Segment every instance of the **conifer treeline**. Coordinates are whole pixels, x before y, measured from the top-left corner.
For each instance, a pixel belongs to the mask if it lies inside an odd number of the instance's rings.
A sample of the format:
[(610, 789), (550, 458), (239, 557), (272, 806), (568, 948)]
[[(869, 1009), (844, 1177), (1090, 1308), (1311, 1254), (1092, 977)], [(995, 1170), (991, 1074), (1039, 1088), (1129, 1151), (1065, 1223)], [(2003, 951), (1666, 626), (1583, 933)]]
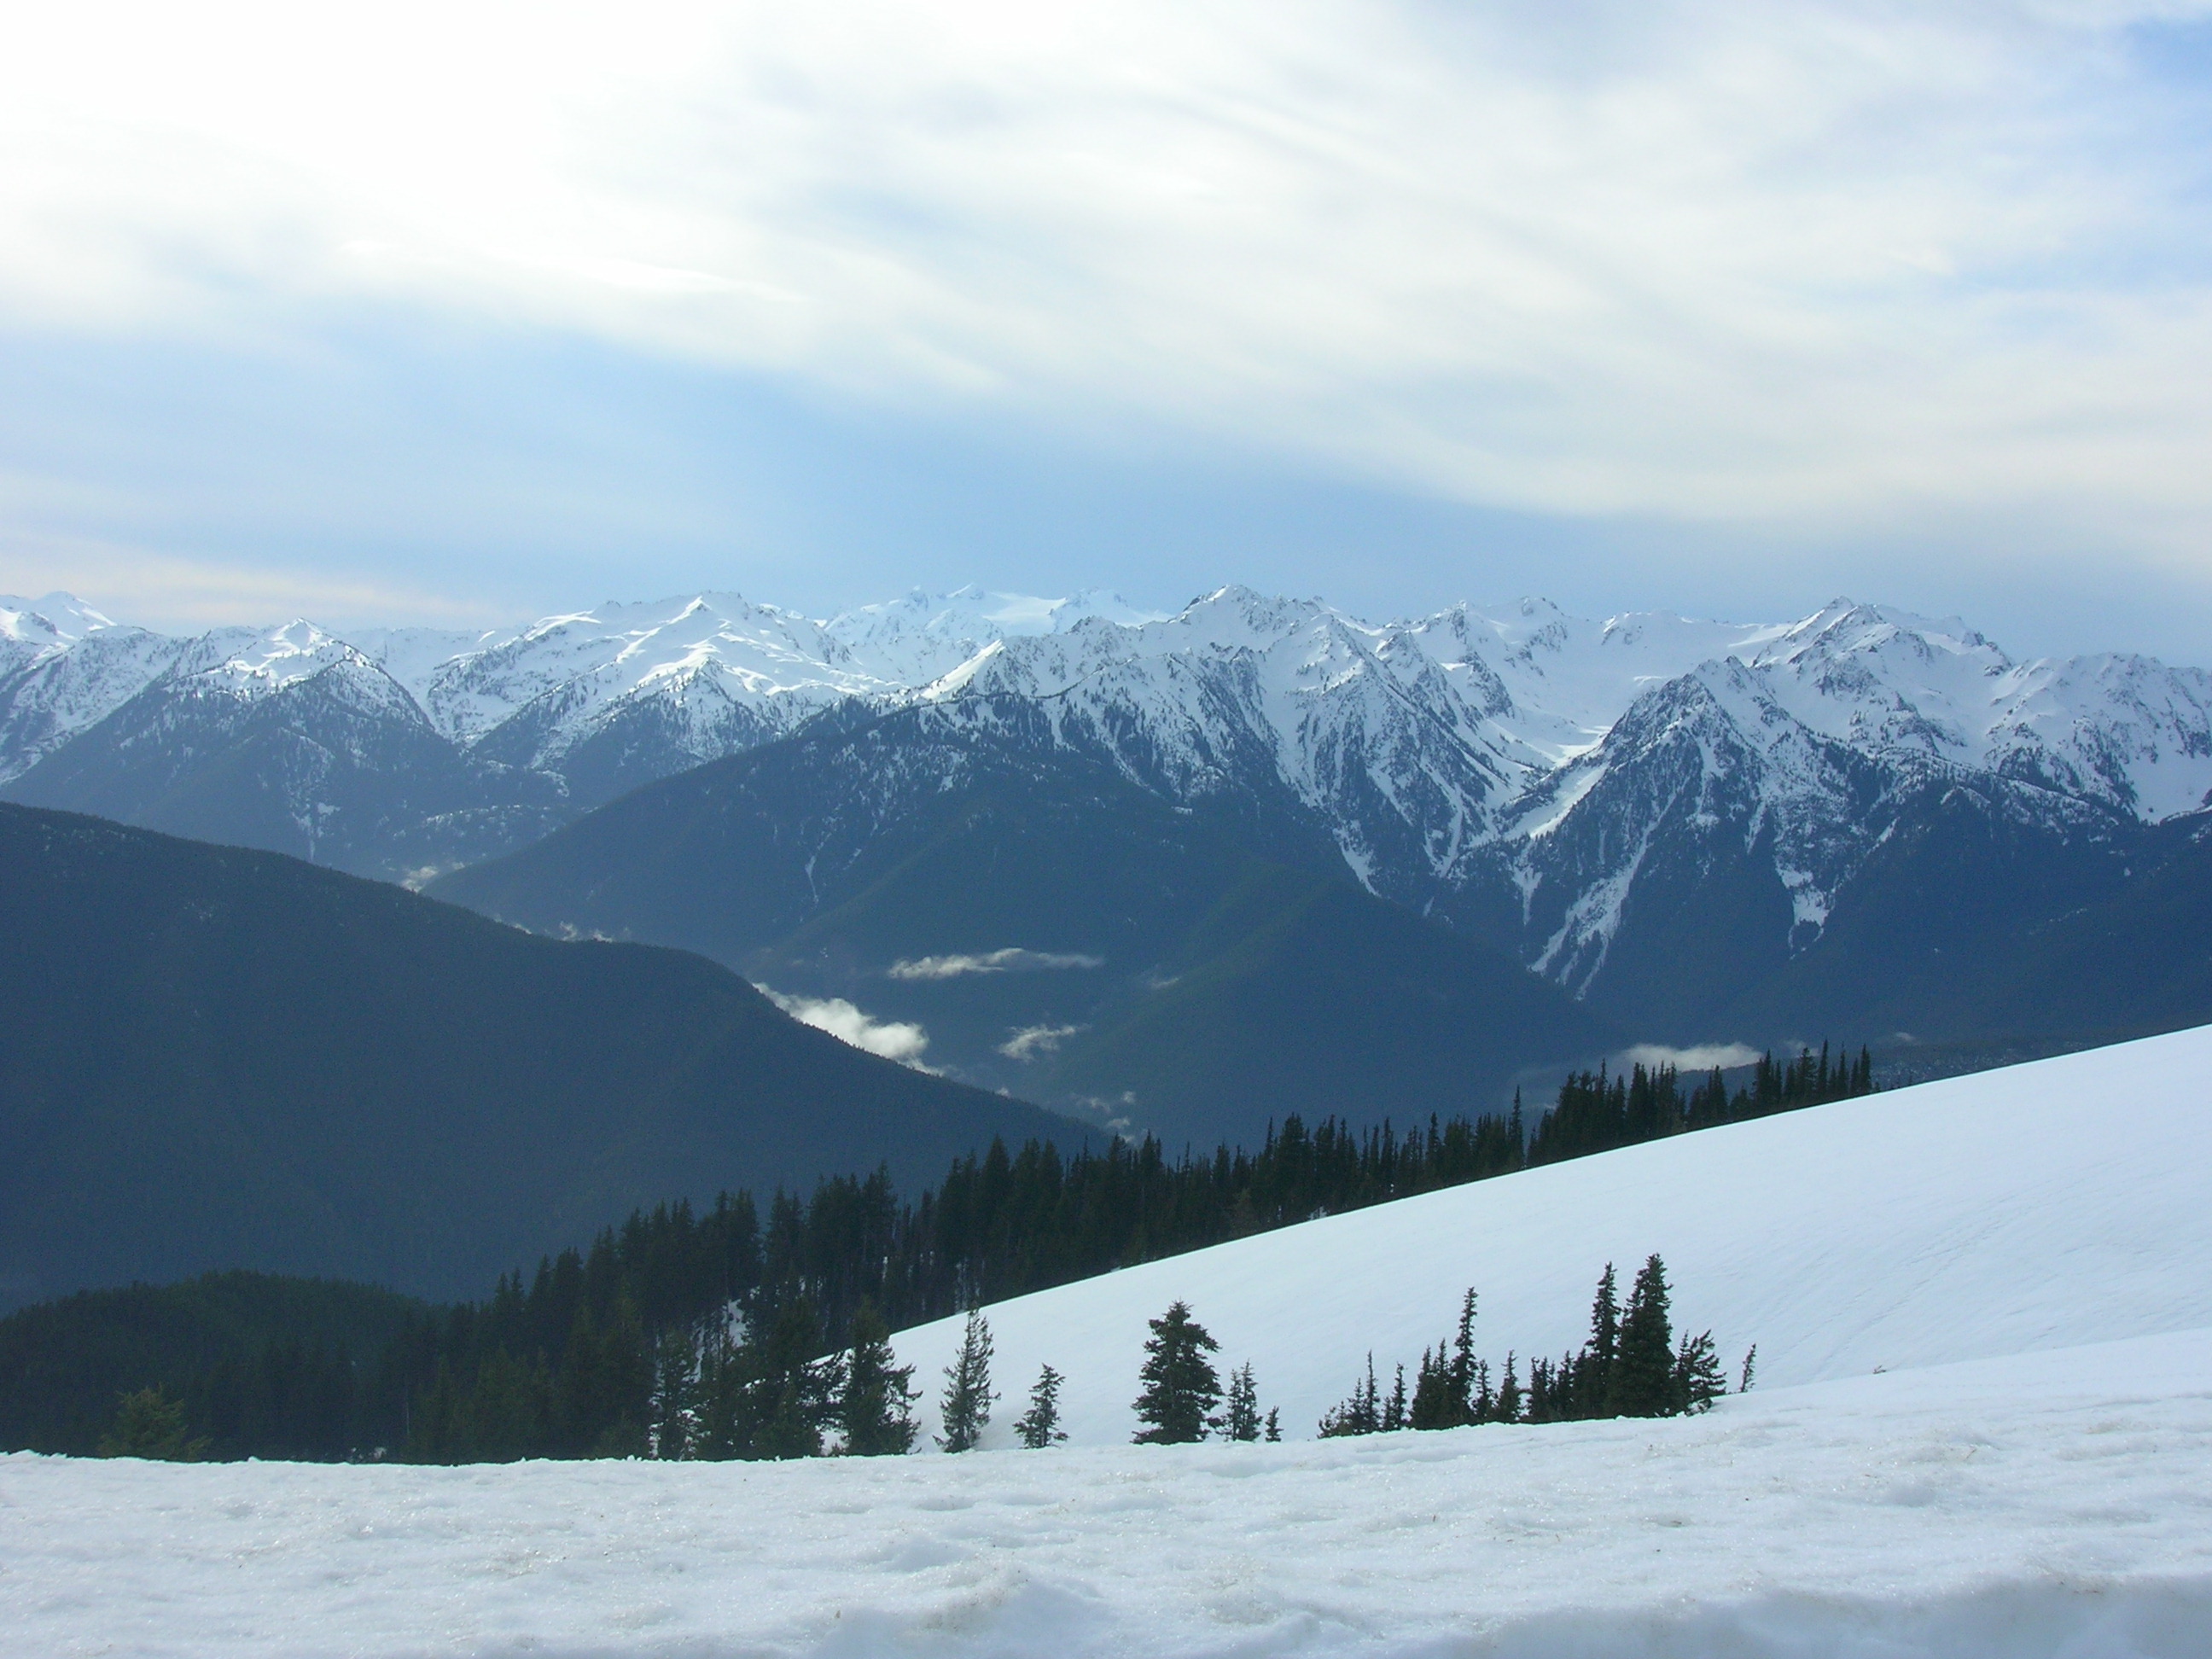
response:
[(1571, 1075), (1562, 1085), (1556, 1105), (1543, 1114), (1528, 1143), (1527, 1162), (1531, 1164), (1560, 1161), (1683, 1132), (1874, 1092), (1871, 1057), (1863, 1047), (1856, 1059), (1838, 1055), (1832, 1065), (1829, 1045), (1824, 1042), (1817, 1054), (1806, 1049), (1795, 1060), (1778, 1063), (1771, 1053), (1759, 1057), (1748, 1084), (1731, 1095), (1718, 1066), (1685, 1092), (1677, 1072), (1671, 1065), (1649, 1069), (1638, 1063), (1627, 1075), (1607, 1076), (1606, 1069)]
[[(1613, 1267), (1607, 1263), (1594, 1297), (1590, 1336), (1581, 1349), (1554, 1362), (1532, 1358), (1525, 1388), (1519, 1377), (1519, 1357), (1510, 1352), (1498, 1371), (1474, 1352), (1473, 1334), (1478, 1299), (1473, 1288), (1466, 1293), (1455, 1336), (1423, 1352), (1410, 1396), (1401, 1364), (1387, 1396), (1378, 1388), (1370, 1353), (1364, 1379), (1318, 1425), (1322, 1437), (1386, 1432), (1402, 1428), (1439, 1429), (1484, 1423), (1536, 1423), (1623, 1417), (1652, 1417), (1701, 1413), (1728, 1391), (1711, 1332), (1674, 1341), (1663, 1261), (1654, 1254), (1639, 1271), (1625, 1308), (1619, 1302)], [(1752, 1360), (1746, 1355), (1743, 1386), (1749, 1387)]]
[(1063, 1156), (1040, 1142), (957, 1160), (940, 1185), (902, 1204), (885, 1174), (824, 1180), (809, 1198), (778, 1191), (763, 1216), (750, 1194), (725, 1194), (702, 1213), (684, 1202), (639, 1212), (592, 1243), (503, 1278), (488, 1301), (453, 1307), (400, 1333), (356, 1388), (309, 1387), (321, 1407), (314, 1432), (264, 1447), (233, 1432), (217, 1438), (230, 1455), (335, 1455), (341, 1437), (352, 1453), (444, 1462), (603, 1455), (786, 1456), (816, 1453), (841, 1415), (846, 1379), (819, 1362), (870, 1334), (856, 1319), (893, 1331), (1006, 1298), (1282, 1225), (1686, 1130), (1870, 1091), (1870, 1058), (1832, 1064), (1826, 1047), (1785, 1063), (1763, 1058), (1747, 1085), (1731, 1095), (1717, 1070), (1686, 1091), (1672, 1066), (1573, 1075), (1530, 1130), (1516, 1098), (1510, 1115), (1432, 1121), (1411, 1133), (1286, 1119), (1255, 1153), (1228, 1148), (1171, 1161), (1156, 1138)]

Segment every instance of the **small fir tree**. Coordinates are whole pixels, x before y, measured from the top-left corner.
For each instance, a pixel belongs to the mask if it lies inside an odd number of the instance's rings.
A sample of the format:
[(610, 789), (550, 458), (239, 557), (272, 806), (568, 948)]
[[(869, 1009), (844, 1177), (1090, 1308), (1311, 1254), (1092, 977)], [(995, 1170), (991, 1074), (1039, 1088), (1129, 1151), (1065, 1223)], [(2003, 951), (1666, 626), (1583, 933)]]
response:
[(1378, 1429), (1382, 1432), (1393, 1432), (1404, 1429), (1407, 1425), (1407, 1396), (1404, 1368), (1401, 1363), (1396, 1368), (1394, 1387), (1382, 1409)]
[(1675, 1408), (1674, 1357), (1663, 1261), (1654, 1254), (1639, 1272), (1620, 1322), (1617, 1348), (1607, 1397), (1607, 1411), (1614, 1416), (1651, 1417), (1670, 1414)]
[(811, 1301), (800, 1295), (776, 1309), (758, 1343), (749, 1341), (735, 1354), (735, 1379), (744, 1395), (738, 1414), (742, 1436), (736, 1455), (749, 1458), (784, 1459), (819, 1456), (823, 1451), (823, 1431), (835, 1418), (844, 1373), (838, 1359), (814, 1359), (823, 1346), (820, 1323)]
[(1264, 1438), (1267, 1443), (1279, 1443), (1281, 1439), (1279, 1408), (1270, 1408), (1266, 1419)]
[(1572, 1395), (1562, 1416), (1595, 1416), (1607, 1410), (1611, 1391), (1611, 1377), (1619, 1338), (1620, 1315), (1614, 1267), (1607, 1263), (1592, 1304), (1591, 1335), (1574, 1368)]
[(1162, 1317), (1148, 1322), (1152, 1334), (1146, 1345), (1146, 1358), (1140, 1372), (1141, 1389), (1134, 1407), (1139, 1420), (1147, 1425), (1133, 1437), (1138, 1443), (1186, 1443), (1204, 1439), (1208, 1419), (1223, 1394), (1218, 1376), (1206, 1355), (1218, 1351), (1218, 1343), (1191, 1316), (1188, 1304), (1176, 1300)]
[(1059, 1394), (1065, 1378), (1048, 1364), (1043, 1364), (1031, 1393), (1029, 1408), (1016, 1422), (1015, 1429), (1023, 1448), (1041, 1450), (1068, 1437), (1059, 1427)]
[(1492, 1408), (1492, 1420), (1504, 1423), (1515, 1423), (1522, 1420), (1522, 1390), (1516, 1375), (1516, 1355), (1512, 1350), (1509, 1352)]
[(989, 1366), (994, 1350), (989, 1328), (979, 1309), (970, 1309), (964, 1328), (961, 1347), (954, 1364), (945, 1369), (946, 1385), (939, 1409), (944, 1430), (937, 1443), (948, 1453), (963, 1452), (975, 1447), (990, 1418), (990, 1407), (996, 1397), (991, 1387)]
[(192, 1437), (188, 1433), (183, 1401), (169, 1400), (161, 1387), (149, 1387), (118, 1395), (118, 1410), (113, 1426), (97, 1443), (99, 1457), (130, 1457), (159, 1461), (198, 1462), (204, 1456), (210, 1443), (205, 1437)]
[(1728, 1392), (1727, 1381), (1710, 1330), (1695, 1337), (1685, 1335), (1675, 1356), (1674, 1372), (1674, 1410), (1694, 1415), (1710, 1410), (1714, 1402)]
[(1456, 1426), (1463, 1402), (1454, 1398), (1449, 1363), (1446, 1355), (1425, 1348), (1417, 1369), (1415, 1385), (1407, 1411), (1407, 1422), (1413, 1429), (1425, 1431)]
[(690, 1455), (697, 1350), (691, 1331), (679, 1328), (664, 1333), (656, 1347), (650, 1438), (652, 1455), (663, 1460), (681, 1460)]
[(1370, 1350), (1367, 1357), (1365, 1373), (1347, 1398), (1331, 1409), (1321, 1420), (1316, 1430), (1321, 1437), (1342, 1437), (1370, 1435), (1377, 1431), (1381, 1425), (1382, 1409)]
[(1211, 1425), (1226, 1439), (1239, 1442), (1255, 1442), (1261, 1437), (1261, 1422), (1256, 1403), (1256, 1387), (1251, 1364), (1248, 1361), (1231, 1373), (1223, 1413), (1209, 1420)]
[(1755, 1376), (1756, 1343), (1747, 1349), (1741, 1366), (1737, 1389), (1738, 1393), (1747, 1393), (1753, 1385)]
[(852, 1322), (851, 1345), (838, 1408), (846, 1454), (855, 1455), (902, 1455), (911, 1449), (918, 1430), (911, 1409), (918, 1391), (912, 1385), (913, 1366), (896, 1366), (888, 1325), (871, 1300), (862, 1299)]

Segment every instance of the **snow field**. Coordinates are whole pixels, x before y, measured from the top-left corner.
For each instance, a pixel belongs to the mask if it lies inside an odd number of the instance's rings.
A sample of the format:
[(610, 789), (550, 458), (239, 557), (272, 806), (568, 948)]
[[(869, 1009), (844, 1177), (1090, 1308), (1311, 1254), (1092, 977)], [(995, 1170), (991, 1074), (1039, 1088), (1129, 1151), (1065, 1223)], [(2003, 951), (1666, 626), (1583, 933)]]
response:
[[(1262, 1408), (1279, 1407), (1285, 1436), (1310, 1437), (1321, 1414), (1348, 1392), (1370, 1348), (1382, 1381), (1451, 1333), (1464, 1287), (1478, 1288), (1477, 1351), (1498, 1364), (1509, 1351), (1556, 1356), (1583, 1342), (1595, 1281), (1609, 1259), (1626, 1285), (1650, 1253), (1667, 1261), (1678, 1330), (1712, 1330), (1730, 1376), (1755, 1342), (1760, 1385), (1770, 1388), (2212, 1326), (2212, 1028), (2203, 1028), (1669, 1139), (1305, 1224), (1000, 1304), (989, 1309), (1000, 1402), (983, 1445), (1012, 1446), (1013, 1418), (1043, 1362), (1065, 1373), (1064, 1424), (1076, 1444), (1127, 1443), (1147, 1322), (1180, 1298), (1222, 1343), (1221, 1368), (1253, 1362)], [(915, 1365), (927, 1429), (961, 1331), (956, 1318), (900, 1334), (900, 1362)]]
[(0, 1457), (0, 1622), (10, 1653), (251, 1657), (254, 1656), (1393, 1656), (1635, 1659), (1694, 1655), (1877, 1659), (2199, 1659), (2212, 1644), (2212, 1331), (1734, 1397), (1705, 1419), (1474, 1429), (1304, 1443), (997, 1452), (769, 1465), (531, 1464), (458, 1469), (264, 1464), (192, 1466)]
[[(454, 1469), (0, 1459), (0, 1652), (184, 1659), (524, 1654), (566, 1658), (921, 1656), (1375, 1656), (1389, 1659), (2203, 1659), (2212, 1636), (2212, 1031), (2201, 1030), (1711, 1131), (1284, 1230), (993, 1307), (1000, 1406), (985, 1444), (1002, 1446), (1041, 1359), (1066, 1372), (1070, 1447), (783, 1464), (542, 1463)], [(1607, 1257), (1626, 1273), (1656, 1249), (1673, 1268), (1679, 1325), (1712, 1326), (1729, 1360), (1756, 1340), (1763, 1386), (1698, 1419), (1482, 1428), (1324, 1442), (1158, 1448), (1127, 1444), (1146, 1319), (1186, 1297), (1300, 1437), (1346, 1389), (1370, 1345), (1382, 1370), (1447, 1334), (1464, 1284), (1482, 1288), (1481, 1351), (1557, 1353), (1581, 1341), (1592, 1280)], [(950, 1321), (897, 1340), (933, 1400), (958, 1330)]]

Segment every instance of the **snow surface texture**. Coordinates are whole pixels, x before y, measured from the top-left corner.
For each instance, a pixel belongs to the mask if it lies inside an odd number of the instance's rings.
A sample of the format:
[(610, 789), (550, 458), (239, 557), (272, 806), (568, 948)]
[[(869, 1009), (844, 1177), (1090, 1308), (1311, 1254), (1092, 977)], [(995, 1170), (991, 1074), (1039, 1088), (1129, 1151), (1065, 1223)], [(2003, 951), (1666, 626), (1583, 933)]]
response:
[[(992, 1308), (1000, 1389), (1016, 1396), (1042, 1355), (1068, 1373), (1072, 1445), (1047, 1452), (1003, 1449), (1012, 1397), (976, 1454), (772, 1465), (537, 1464), (456, 1469), (0, 1459), (0, 1623), (9, 1650), (45, 1655), (1003, 1656), (1476, 1656), (1541, 1659), (2198, 1659), (2212, 1647), (2212, 1131), (2204, 1106), (2212, 1030), (2197, 1030), (1715, 1130), (1283, 1231)], [(1386, 1363), (1446, 1334), (1463, 1283), (1483, 1285), (1482, 1347), (1558, 1352), (1577, 1340), (1596, 1267), (1656, 1249), (1674, 1269), (1680, 1314), (1761, 1349), (1763, 1387), (1698, 1419), (1473, 1429), (1341, 1441), (1152, 1449), (1124, 1444), (1144, 1317), (1185, 1296), (1302, 1436), (1372, 1345)], [(900, 1339), (932, 1385), (953, 1340), (941, 1325)]]
[(2201, 1333), (1730, 1399), (1705, 1419), (1468, 1430), (1300, 1444), (997, 1452), (775, 1465), (534, 1464), (472, 1468), (104, 1463), (18, 1455), (0, 1460), (0, 1611), (11, 1651), (46, 1656), (1497, 1656), (1497, 1659), (1849, 1656), (1874, 1659), (2202, 1659), (2212, 1625), (2212, 1334)]

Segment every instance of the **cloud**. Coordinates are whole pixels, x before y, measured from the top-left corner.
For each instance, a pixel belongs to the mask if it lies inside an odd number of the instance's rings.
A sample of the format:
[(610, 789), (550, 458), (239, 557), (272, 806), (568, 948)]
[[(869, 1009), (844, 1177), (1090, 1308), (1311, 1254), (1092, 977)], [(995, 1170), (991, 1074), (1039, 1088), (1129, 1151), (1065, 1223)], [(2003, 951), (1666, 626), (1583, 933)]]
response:
[(2201, 569), (2212, 541), (2212, 307), (2201, 158), (2200, 3), (1814, 0), (1449, 7), (1358, 0), (1074, 0), (1062, 6), (653, 3), (562, 7), (394, 0), (367, 30), (352, 10), (227, 0), (192, 6), (88, 3), (40, 9), (12, 31), (0, 76), (0, 320), (70, 330), (252, 337), (302, 311), (417, 303), (490, 331), (535, 325), (665, 358), (784, 375), (816, 392), (882, 407), (988, 408), (1102, 434), (1190, 429), (1455, 499), (1567, 516), (1637, 513), (1701, 523), (1893, 524), (1972, 507), (2058, 514), (2086, 527), (2124, 514), (2141, 544)]
[(1669, 1065), (1681, 1071), (1708, 1071), (1717, 1066), (1726, 1069), (1751, 1065), (1759, 1059), (1761, 1052), (1740, 1042), (1706, 1044), (1678, 1048), (1657, 1044), (1639, 1044), (1625, 1050), (1620, 1058), (1626, 1064), (1641, 1064), (1650, 1069)]
[[(497, 625), (512, 618), (488, 605), (469, 602), (417, 583), (380, 580), (319, 570), (300, 562), (253, 565), (230, 560), (182, 557), (117, 543), (57, 536), (32, 536), (18, 531), (0, 536), (0, 592), (18, 585), (84, 592), (121, 592), (130, 596), (128, 615), (118, 619), (142, 626), (184, 633), (244, 622), (269, 623), (301, 617), (339, 628), (359, 620), (402, 617), (421, 623), (456, 627)], [(0, 478), (0, 512), (7, 503), (5, 481)], [(33, 578), (28, 585), (15, 580), (18, 574)]]
[(1039, 1024), (1017, 1030), (1006, 1042), (1000, 1045), (998, 1052), (1009, 1059), (1026, 1062), (1039, 1054), (1054, 1053), (1062, 1042), (1088, 1028), (1079, 1025), (1060, 1025)]
[(920, 1024), (878, 1021), (843, 998), (818, 999), (785, 995), (763, 984), (756, 987), (790, 1016), (864, 1051), (922, 1070), (929, 1070), (920, 1060), (931, 1041)]
[(1079, 953), (1053, 953), (1010, 947), (982, 953), (937, 955), (895, 962), (888, 971), (891, 978), (907, 981), (936, 981), (972, 975), (1075, 969), (1095, 969), (1103, 965), (1103, 957)]

